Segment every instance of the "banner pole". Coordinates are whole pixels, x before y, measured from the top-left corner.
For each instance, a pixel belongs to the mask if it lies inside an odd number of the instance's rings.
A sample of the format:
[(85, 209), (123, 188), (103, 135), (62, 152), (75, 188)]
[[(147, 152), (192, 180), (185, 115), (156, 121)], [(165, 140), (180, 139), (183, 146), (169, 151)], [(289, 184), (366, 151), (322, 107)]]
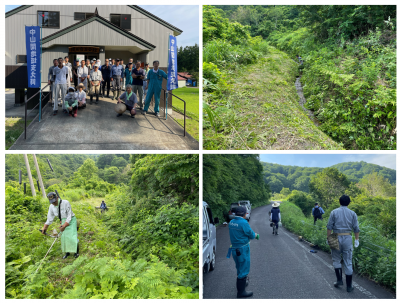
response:
[(40, 83), (39, 81), (40, 87), (40, 91), (39, 108), (39, 122), (41, 122), (42, 104), (42, 86), (41, 82), (42, 72), (42, 23), (44, 22), (41, 22), (41, 26), (40, 27), (41, 31), (40, 36)]
[[(168, 113), (168, 78), (167, 80), (166, 94), (165, 103), (165, 115), (167, 121)], [(169, 70), (170, 52), (170, 47), (171, 41), (170, 43), (171, 35), (169, 35), (168, 44), (168, 57), (167, 70), (167, 74)], [(167, 75), (168, 77), (168, 74)]]

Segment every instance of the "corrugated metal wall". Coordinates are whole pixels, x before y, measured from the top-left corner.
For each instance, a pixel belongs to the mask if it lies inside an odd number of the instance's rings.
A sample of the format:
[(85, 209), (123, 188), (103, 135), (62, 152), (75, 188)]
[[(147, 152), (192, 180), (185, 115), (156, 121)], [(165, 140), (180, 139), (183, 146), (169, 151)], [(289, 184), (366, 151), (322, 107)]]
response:
[[(100, 6), (88, 5), (35, 5), (5, 19), (6, 39), (6, 65), (23, 65), (16, 63), (16, 55), (25, 54), (25, 39), (24, 26), (37, 25), (37, 11), (41, 10), (48, 11), (60, 11), (60, 29), (55, 29), (43, 28), (43, 38), (62, 29), (78, 22), (74, 20), (74, 12), (84, 12), (91, 13), (95, 11), (97, 6), (99, 15), (108, 20), (111, 13), (122, 14), (131, 14), (132, 21), (131, 22), (132, 27), (131, 32), (156, 46), (156, 49), (149, 54), (149, 61), (159, 60), (161, 66), (167, 66), (168, 38), (169, 34), (173, 34), (173, 31), (133, 9), (127, 6), (107, 5)], [(78, 39), (76, 45), (83, 45), (88, 44)], [(111, 45), (113, 44), (97, 43), (95, 44)]]

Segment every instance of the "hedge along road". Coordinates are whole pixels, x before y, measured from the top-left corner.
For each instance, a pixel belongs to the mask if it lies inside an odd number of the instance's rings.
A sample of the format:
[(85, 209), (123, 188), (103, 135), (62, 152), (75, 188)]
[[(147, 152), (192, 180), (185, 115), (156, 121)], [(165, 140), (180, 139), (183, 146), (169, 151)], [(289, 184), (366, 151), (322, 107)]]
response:
[[(271, 204), (253, 209), (250, 221), (251, 228), (260, 235), (260, 240), (251, 240), (251, 266), (249, 275), (250, 283), (246, 290), (253, 291), (254, 295), (249, 299), (358, 299), (395, 298), (394, 294), (373, 282), (354, 273), (353, 278), (354, 292), (347, 293), (345, 285), (338, 289), (332, 286), (336, 279), (330, 254), (320, 251), (316, 253), (310, 253), (311, 247), (303, 242), (299, 242), (297, 236), (289, 232), (284, 227), (279, 228), (279, 236), (272, 235), (272, 229), (269, 225), (268, 214)], [(207, 299), (214, 298), (222, 298), (229, 299), (236, 298), (236, 270), (233, 258), (227, 259), (226, 256), (230, 245), (229, 228), (221, 226), (217, 228), (216, 269), (203, 275), (203, 298)]]

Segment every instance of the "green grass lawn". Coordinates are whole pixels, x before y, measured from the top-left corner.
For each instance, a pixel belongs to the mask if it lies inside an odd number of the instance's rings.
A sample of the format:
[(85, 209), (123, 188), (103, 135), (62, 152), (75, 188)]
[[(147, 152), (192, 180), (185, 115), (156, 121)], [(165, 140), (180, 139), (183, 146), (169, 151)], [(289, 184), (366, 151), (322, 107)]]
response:
[[(197, 140), (199, 140), (199, 88), (190, 88), (184, 87), (177, 89), (173, 90), (173, 94), (186, 101), (186, 112), (187, 116), (186, 123), (186, 129), (189, 134)], [(184, 111), (184, 103), (173, 96), (173, 106), (183, 113)], [(183, 119), (176, 119), (176, 120), (183, 128)]]
[[(185, 101), (186, 101), (186, 111), (188, 115), (189, 116), (197, 120), (199, 119), (199, 88), (190, 88), (184, 87), (182, 88), (176, 89), (172, 91), (172, 93)], [(184, 105), (182, 101), (173, 97), (173, 106), (177, 108), (183, 112), (184, 108)]]
[[(24, 119), (22, 118), (6, 118), (5, 133), (6, 146), (6, 150), (8, 150), (14, 143), (18, 138), (24, 131)], [(27, 120), (27, 125), (28, 127), (32, 120)]]

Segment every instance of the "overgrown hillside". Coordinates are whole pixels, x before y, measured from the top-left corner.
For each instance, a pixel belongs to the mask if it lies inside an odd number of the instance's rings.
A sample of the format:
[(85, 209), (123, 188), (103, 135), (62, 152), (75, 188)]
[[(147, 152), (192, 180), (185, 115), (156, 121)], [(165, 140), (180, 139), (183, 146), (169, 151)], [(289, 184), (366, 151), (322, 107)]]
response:
[(205, 154), (203, 157), (203, 200), (209, 204), (215, 217), (219, 217), (221, 221), (230, 208), (230, 204), (242, 200), (250, 200), (254, 208), (255, 207), (268, 204), (271, 195), (268, 186), (264, 183), (262, 173), (262, 167), (259, 161), (258, 155), (237, 155), (231, 154), (227, 155)]
[[(6, 298), (13, 298), (115, 299), (166, 298), (198, 298), (198, 220), (198, 179), (198, 155), (132, 155), (128, 162), (130, 179), (126, 184), (112, 184), (100, 178), (100, 172), (116, 159), (122, 163), (121, 157), (96, 157), (97, 162), (89, 158), (67, 179), (46, 187), (46, 193), (57, 189), (63, 199), (70, 201), (74, 213), (81, 224), (78, 233), (80, 248), (80, 255), (76, 260), (71, 256), (63, 261), (59, 239), (37, 272), (35, 272), (54, 239), (44, 236), (38, 231), (46, 220), (49, 203), (47, 199), (31, 196), (30, 189), (25, 196), (16, 181), (6, 182)], [(102, 215), (95, 208), (104, 199), (110, 210)], [(16, 168), (12, 164), (13, 155), (6, 155), (9, 172)], [(58, 224), (54, 223), (48, 230), (58, 229)]]
[[(318, 122), (318, 129), (322, 131), (338, 144), (325, 144), (321, 148), (332, 149), (369, 149), (373, 150), (396, 149), (396, 6), (370, 5), (348, 6), (344, 5), (250, 6), (220, 6), (224, 11), (205, 5), (203, 12), (203, 39), (204, 43), (203, 58), (203, 66), (205, 81), (204, 99), (209, 106), (204, 118), (210, 124), (205, 124), (205, 147), (211, 149), (222, 148), (245, 149), (247, 138), (252, 138), (249, 124), (259, 128), (263, 126), (253, 116), (253, 123), (244, 123), (236, 116), (249, 114), (253, 114), (251, 106), (246, 106), (247, 102), (253, 104), (259, 115), (265, 115), (264, 110), (256, 100), (247, 101), (248, 97), (253, 98), (257, 85), (250, 85), (251, 81), (258, 82), (262, 81), (255, 77), (251, 80), (243, 74), (253, 75), (255, 67), (252, 63), (262, 66), (273, 46), (286, 53), (288, 61), (297, 60), (295, 55), (300, 55), (303, 61), (298, 67), (305, 98), (305, 108), (312, 111)], [(277, 77), (279, 82), (264, 83), (264, 95), (272, 94), (273, 99), (299, 100), (293, 89), (295, 78), (288, 80)], [(286, 63), (268, 69), (273, 73), (278, 75), (285, 70)], [(245, 143), (235, 144), (230, 137), (239, 137), (244, 132)], [(286, 120), (277, 115), (274, 124), (285, 126)], [(247, 84), (247, 90), (241, 90), (241, 82), (236, 81), (236, 77), (243, 78)], [(229, 96), (241, 92), (235, 99)], [(313, 127), (309, 126), (309, 132), (313, 132)], [(302, 127), (296, 126), (301, 133)], [(291, 108), (280, 108), (286, 111)], [(220, 113), (224, 113), (222, 119)], [(259, 147), (253, 144), (253, 148)]]
[[(273, 163), (261, 162), (263, 169), (264, 180), (269, 186), (273, 193), (279, 193), (283, 188), (287, 188), (290, 190), (299, 190), (305, 192), (309, 192), (309, 183), (312, 177), (324, 169), (320, 167), (306, 167), (282, 165)], [(388, 180), (389, 184), (394, 187), (396, 184), (396, 170), (373, 164), (362, 161), (358, 162), (345, 162), (334, 165), (332, 167), (337, 169), (347, 177), (349, 181), (357, 183), (361, 181), (365, 177), (370, 174), (377, 173), (377, 176)]]

